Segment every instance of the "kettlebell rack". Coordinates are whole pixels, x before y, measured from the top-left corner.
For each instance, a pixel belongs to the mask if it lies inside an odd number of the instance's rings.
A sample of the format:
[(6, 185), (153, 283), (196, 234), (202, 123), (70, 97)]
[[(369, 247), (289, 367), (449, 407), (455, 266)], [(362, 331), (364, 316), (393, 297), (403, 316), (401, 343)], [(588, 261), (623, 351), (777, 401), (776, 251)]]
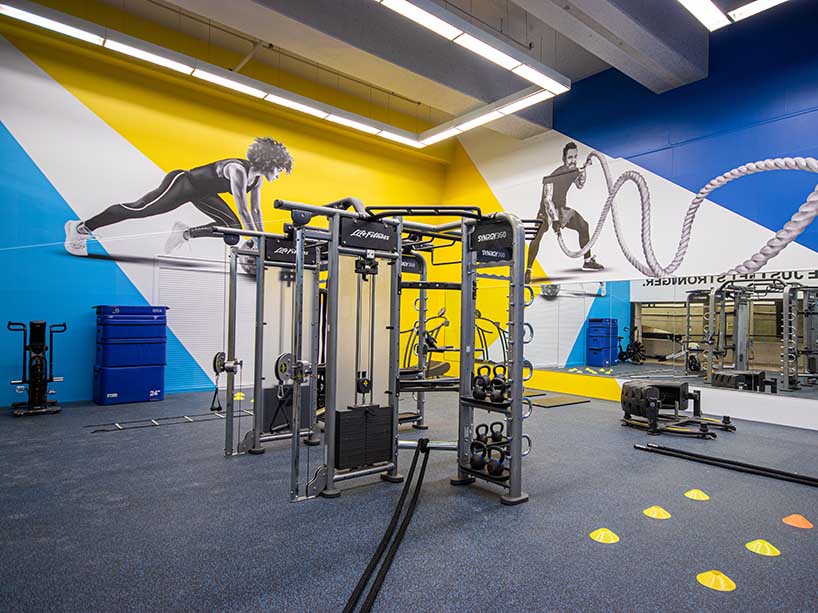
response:
[[(460, 393), (458, 417), (458, 460), (457, 475), (450, 480), (453, 485), (469, 485), (479, 479), (502, 487), (506, 492), (500, 496), (502, 504), (515, 505), (528, 501), (528, 494), (522, 490), (523, 422), (531, 413), (531, 400), (524, 397), (524, 373), (527, 368), (523, 353), (526, 336), (524, 310), (527, 305), (525, 278), (525, 250), (526, 230), (522, 221), (514, 215), (502, 212), (477, 220), (464, 218), (461, 223), (462, 249), (460, 370)], [(475, 376), (475, 347), (477, 278), (487, 277), (508, 282), (507, 362), (490, 367), (484, 364)], [(502, 442), (486, 443), (486, 468), (474, 468), (472, 464), (475, 411), (502, 414), (505, 432)], [(479, 271), (489, 268), (508, 268), (508, 275), (488, 275)], [(488, 467), (492, 461), (500, 463), (497, 474), (490, 474)], [(483, 391), (475, 394), (475, 381)], [(497, 450), (498, 458), (492, 458), (493, 450)], [(531, 443), (527, 438), (529, 452)]]

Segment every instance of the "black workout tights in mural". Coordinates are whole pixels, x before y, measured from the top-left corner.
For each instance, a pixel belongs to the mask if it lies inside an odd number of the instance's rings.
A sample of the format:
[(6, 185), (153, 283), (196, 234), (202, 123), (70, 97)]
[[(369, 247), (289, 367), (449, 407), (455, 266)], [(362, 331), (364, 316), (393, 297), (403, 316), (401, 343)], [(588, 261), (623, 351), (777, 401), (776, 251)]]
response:
[(145, 218), (169, 212), (189, 202), (206, 215), (213, 219), (213, 223), (192, 230), (207, 228), (213, 226), (223, 226), (241, 228), (241, 223), (225, 201), (217, 194), (202, 194), (196, 191), (188, 179), (186, 171), (176, 170), (167, 174), (159, 186), (135, 202), (112, 205), (100, 213), (84, 222), (86, 227), (90, 231), (126, 220)]

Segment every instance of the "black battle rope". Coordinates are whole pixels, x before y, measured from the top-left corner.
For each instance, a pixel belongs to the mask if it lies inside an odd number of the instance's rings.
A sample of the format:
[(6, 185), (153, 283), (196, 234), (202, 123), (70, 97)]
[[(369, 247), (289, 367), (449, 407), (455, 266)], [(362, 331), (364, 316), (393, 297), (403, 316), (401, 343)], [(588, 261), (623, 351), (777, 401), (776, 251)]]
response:
[(418, 447), (422, 447), (422, 451), (424, 456), (422, 465), (408, 509), (399, 529), (383, 563), (375, 579), (368, 595), (361, 609), (361, 613), (370, 613), (377, 598), (390, 567), (414, 514), (416, 508), (423, 483), (429, 455), (428, 443), (428, 439), (421, 439), (418, 443)]
[[(352, 613), (356, 606), (364, 589), (369, 581), (383, 555), (386, 548), (393, 536), (403, 509), (404, 504), (410, 488), (420, 453), (424, 453), (423, 467), (407, 515), (411, 520), (412, 505), (416, 505), (419, 491), (428, 457), (428, 439), (419, 439), (406, 480), (392, 517), (383, 537), (364, 572), (355, 587), (344, 609), (344, 613)], [(371, 590), (381, 589), (377, 579)], [(381, 571), (385, 577), (386, 572), (382, 568), (378, 576), (381, 577)], [(374, 602), (371, 592), (366, 601), (368, 601), (371, 596)], [(402, 524), (401, 528), (405, 533), (405, 529)], [(390, 550), (393, 558), (395, 553)]]
[(818, 478), (761, 466), (745, 463), (739, 461), (704, 455), (654, 444), (634, 445), (635, 449), (641, 450), (693, 461), (737, 471), (762, 476), (818, 487)]

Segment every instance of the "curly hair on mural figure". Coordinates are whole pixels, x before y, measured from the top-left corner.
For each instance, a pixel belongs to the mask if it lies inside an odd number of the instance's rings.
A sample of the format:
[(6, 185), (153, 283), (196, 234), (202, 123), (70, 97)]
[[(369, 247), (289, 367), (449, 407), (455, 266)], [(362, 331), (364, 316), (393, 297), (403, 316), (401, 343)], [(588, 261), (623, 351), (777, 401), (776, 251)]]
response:
[[(703, 201), (714, 191), (732, 181), (756, 173), (780, 170), (797, 170), (818, 173), (818, 160), (808, 157), (772, 158), (742, 165), (711, 180), (696, 195), (687, 209), (675, 255), (667, 266), (663, 267), (658, 261), (653, 248), (651, 230), (651, 200), (647, 181), (643, 175), (633, 170), (624, 171), (614, 182), (605, 157), (592, 150), (581, 169), (575, 169), (565, 191), (574, 183), (580, 189), (585, 184), (587, 167), (598, 161), (607, 185), (608, 196), (592, 236), (587, 238), (587, 223), (584, 232), (580, 229), (580, 250), (572, 250), (564, 243), (561, 227), (573, 227), (562, 223), (561, 204), (554, 199), (554, 191), (546, 188), (547, 176), (544, 182), (541, 210), (544, 220), (539, 236), (550, 220), (555, 228), (560, 249), (568, 256), (574, 258), (589, 257), (591, 249), (599, 237), (608, 215), (612, 217), (616, 238), (627, 260), (644, 276), (664, 278), (670, 276), (678, 269), (686, 256), (696, 215)], [(756, 272), (791, 243), (809, 226), (818, 214), (818, 185), (792, 217), (759, 251), (729, 270), (727, 274), (746, 274)], [(627, 182), (632, 182), (639, 192), (641, 209), (641, 230), (640, 234), (645, 261), (641, 261), (629, 248), (625, 240), (615, 200), (620, 190)], [(567, 181), (566, 174), (571, 171), (564, 151), (563, 178), (558, 180)], [(529, 271), (535, 257), (539, 241), (535, 239), (536, 243), (532, 243), (533, 256), (529, 255)]]
[[(261, 188), (264, 181), (273, 182), (283, 173), (291, 174), (293, 166), (293, 158), (282, 143), (270, 137), (257, 137), (248, 148), (245, 158), (226, 158), (187, 170), (175, 170), (166, 174), (159, 186), (144, 195), (136, 201), (111, 205), (96, 215), (85, 220), (71, 220), (65, 223), (65, 249), (73, 255), (88, 256), (87, 241), (97, 229), (131, 219), (142, 219), (170, 212), (189, 202), (214, 221), (205, 225), (190, 227), (178, 221), (174, 225), (165, 247), (166, 252), (170, 253), (191, 238), (213, 236), (212, 227), (222, 226), (264, 231), (260, 203)], [(235, 200), (238, 217), (220, 195), (231, 194)]]

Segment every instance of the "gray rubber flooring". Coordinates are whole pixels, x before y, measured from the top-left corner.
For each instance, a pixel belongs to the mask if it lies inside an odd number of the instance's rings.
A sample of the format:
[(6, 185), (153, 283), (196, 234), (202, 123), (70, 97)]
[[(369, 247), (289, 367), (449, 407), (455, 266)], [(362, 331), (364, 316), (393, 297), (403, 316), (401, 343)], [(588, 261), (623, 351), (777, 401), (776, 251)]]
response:
[[(60, 415), (21, 419), (0, 415), (0, 561), (0, 611), (339, 611), (382, 535), (401, 488), (373, 478), (346, 485), (340, 499), (288, 503), (289, 444), (270, 444), (266, 455), (224, 458), (222, 421), (93, 434), (83, 424), (205, 411), (210, 401), (208, 394), (174, 396), (160, 404), (111, 407), (69, 406)], [(573, 406), (536, 410), (525, 426), (535, 445), (524, 467), (529, 503), (509, 508), (487, 486), (451, 487), (454, 457), (444, 452), (432, 453), (420, 505), (375, 607), (381, 611), (730, 611), (818, 611), (818, 529), (801, 530), (782, 524), (782, 517), (799, 512), (818, 524), (818, 489), (647, 454), (631, 447), (649, 438), (644, 433), (620, 426), (617, 405), (597, 401)], [(818, 474), (818, 433), (738, 421), (738, 432), (709, 441), (649, 437), (650, 441), (811, 474)], [(453, 394), (438, 394), (428, 399), (431, 439), (452, 438), (456, 424)], [(710, 591), (695, 582), (697, 573), (718, 568), (734, 580), (738, 588), (730, 593)], [(764, 558), (745, 550), (745, 542), (765, 538), (782, 551), (780, 558)], [(622, 540), (611, 546), (590, 541), (588, 534), (600, 526), (613, 530)], [(673, 515), (666, 522), (645, 518), (641, 510), (658, 503)], [(682, 495), (689, 488), (700, 488), (712, 496), (708, 502), (693, 502)], [(405, 471), (412, 452), (400, 452)]]

